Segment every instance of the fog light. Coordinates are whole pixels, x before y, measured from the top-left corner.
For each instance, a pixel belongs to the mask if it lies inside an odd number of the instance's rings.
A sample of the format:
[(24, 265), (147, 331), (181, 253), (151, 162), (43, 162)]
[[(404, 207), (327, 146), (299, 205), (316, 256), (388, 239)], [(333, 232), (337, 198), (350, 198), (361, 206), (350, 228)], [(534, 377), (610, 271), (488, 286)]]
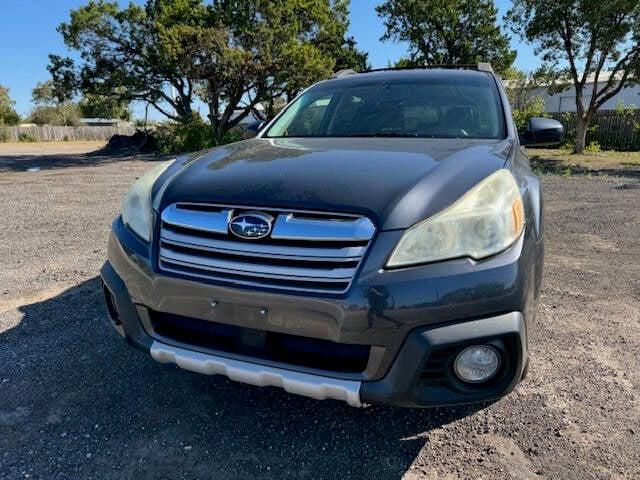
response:
[(454, 365), (454, 369), (456, 374), (462, 381), (470, 383), (478, 383), (486, 381), (495, 375), (500, 366), (500, 356), (494, 347), (486, 345), (467, 347), (457, 356)]

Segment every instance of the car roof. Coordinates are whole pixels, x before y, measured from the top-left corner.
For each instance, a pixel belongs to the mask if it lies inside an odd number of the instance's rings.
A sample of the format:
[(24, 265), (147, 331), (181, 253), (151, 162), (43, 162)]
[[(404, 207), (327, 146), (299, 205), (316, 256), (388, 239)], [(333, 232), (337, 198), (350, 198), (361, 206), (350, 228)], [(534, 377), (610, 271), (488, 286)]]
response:
[(490, 72), (467, 68), (398, 68), (396, 69), (382, 69), (359, 73), (345, 73), (317, 83), (325, 85), (337, 85), (338, 83), (342, 86), (360, 85), (368, 83), (377, 83), (402, 79), (403, 80), (438, 80), (445, 79), (454, 81), (489, 79), (493, 76)]

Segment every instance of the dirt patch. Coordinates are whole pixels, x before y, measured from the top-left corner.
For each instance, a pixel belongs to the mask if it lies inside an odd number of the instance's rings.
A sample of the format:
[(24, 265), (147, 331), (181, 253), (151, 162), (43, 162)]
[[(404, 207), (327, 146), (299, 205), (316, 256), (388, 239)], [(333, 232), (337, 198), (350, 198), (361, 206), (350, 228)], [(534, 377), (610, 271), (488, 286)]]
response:
[(28, 155), (41, 156), (70, 155), (90, 153), (100, 149), (104, 147), (106, 142), (98, 141), (80, 141), (76, 142), (46, 142), (24, 143), (9, 142), (7, 143), (0, 143), (0, 156), (21, 156)]

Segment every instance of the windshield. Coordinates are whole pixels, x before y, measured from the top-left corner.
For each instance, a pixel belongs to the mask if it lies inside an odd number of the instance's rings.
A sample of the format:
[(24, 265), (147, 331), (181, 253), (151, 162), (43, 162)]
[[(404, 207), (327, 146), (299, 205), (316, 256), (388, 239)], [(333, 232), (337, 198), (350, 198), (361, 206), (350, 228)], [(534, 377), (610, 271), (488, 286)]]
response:
[(497, 89), (491, 77), (483, 75), (449, 77), (440, 74), (436, 78), (401, 78), (389, 80), (353, 82), (328, 82), (309, 89), (290, 105), (268, 130), (264, 136), (268, 138), (281, 137), (413, 137), (436, 138), (477, 138), (490, 139), (505, 138), (504, 118)]

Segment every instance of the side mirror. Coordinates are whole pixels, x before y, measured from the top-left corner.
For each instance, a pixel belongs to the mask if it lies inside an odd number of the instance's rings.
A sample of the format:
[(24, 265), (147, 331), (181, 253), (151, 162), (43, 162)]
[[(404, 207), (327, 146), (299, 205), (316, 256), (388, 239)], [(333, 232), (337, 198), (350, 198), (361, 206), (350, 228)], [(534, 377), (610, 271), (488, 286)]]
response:
[(562, 125), (559, 121), (549, 118), (533, 117), (528, 120), (527, 131), (520, 133), (520, 144), (524, 146), (552, 146), (560, 144), (564, 139), (564, 129)]
[(257, 121), (248, 124), (244, 127), (243, 134), (244, 139), (254, 138), (265, 124), (267, 122), (261, 121)]

